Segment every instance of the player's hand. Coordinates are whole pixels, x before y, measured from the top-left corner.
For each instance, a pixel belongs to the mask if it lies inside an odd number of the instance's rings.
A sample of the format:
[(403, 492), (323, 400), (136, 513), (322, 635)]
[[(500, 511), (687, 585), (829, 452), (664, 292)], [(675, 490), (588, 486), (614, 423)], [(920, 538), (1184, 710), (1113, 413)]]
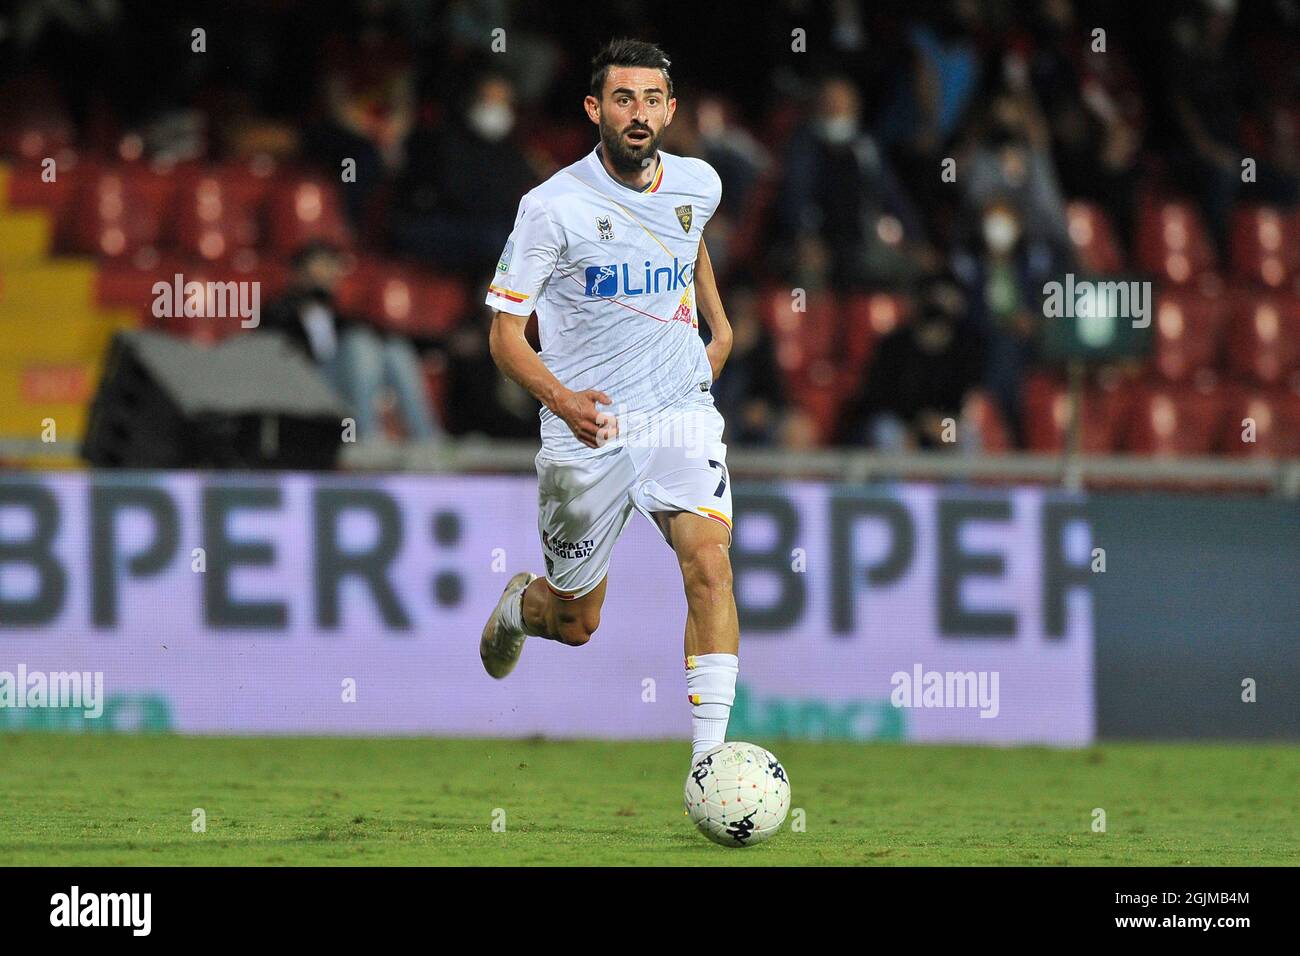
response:
[(619, 434), (617, 418), (610, 412), (600, 410), (596, 404), (611, 405), (613, 400), (600, 390), (589, 389), (579, 392), (569, 392), (557, 405), (556, 413), (569, 427), (577, 439), (588, 447), (598, 448)]

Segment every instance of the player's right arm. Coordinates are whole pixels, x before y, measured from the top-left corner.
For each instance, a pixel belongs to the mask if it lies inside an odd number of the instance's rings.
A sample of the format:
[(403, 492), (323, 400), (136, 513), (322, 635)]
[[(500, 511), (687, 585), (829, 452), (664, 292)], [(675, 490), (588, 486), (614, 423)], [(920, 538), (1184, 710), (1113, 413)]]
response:
[(495, 310), (489, 336), (490, 352), (495, 362), (504, 374), (527, 390), (553, 413), (562, 419), (581, 442), (589, 447), (599, 447), (617, 432), (612, 414), (597, 409), (597, 402), (607, 405), (612, 404), (610, 397), (601, 391), (592, 389), (576, 392), (565, 387), (546, 366), (525, 338), (527, 317)]
[(494, 310), (489, 339), (490, 353), (499, 368), (567, 424), (578, 440), (589, 447), (598, 447), (617, 432), (613, 416), (596, 408), (596, 401), (611, 405), (611, 399), (604, 393), (593, 389), (575, 393), (564, 386), (546, 366), (525, 338), (525, 328), (536, 302), (554, 274), (566, 246), (563, 235), (541, 199), (531, 192), (522, 199), (516, 221), (488, 289), (486, 304)]

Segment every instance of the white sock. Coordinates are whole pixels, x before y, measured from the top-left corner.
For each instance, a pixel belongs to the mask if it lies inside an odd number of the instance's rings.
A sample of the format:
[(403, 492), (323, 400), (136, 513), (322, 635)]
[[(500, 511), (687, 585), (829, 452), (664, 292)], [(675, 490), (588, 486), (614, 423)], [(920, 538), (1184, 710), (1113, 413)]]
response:
[(692, 765), (706, 752), (724, 742), (730, 711), (735, 699), (735, 688), (738, 671), (738, 658), (735, 654), (714, 653), (702, 655), (693, 655), (686, 658), (688, 698), (692, 706), (693, 741), (692, 746)]
[(522, 605), (523, 598), (528, 588), (524, 587), (513, 599), (508, 601), (502, 611), (501, 620), (505, 627), (515, 634), (524, 633), (524, 627)]

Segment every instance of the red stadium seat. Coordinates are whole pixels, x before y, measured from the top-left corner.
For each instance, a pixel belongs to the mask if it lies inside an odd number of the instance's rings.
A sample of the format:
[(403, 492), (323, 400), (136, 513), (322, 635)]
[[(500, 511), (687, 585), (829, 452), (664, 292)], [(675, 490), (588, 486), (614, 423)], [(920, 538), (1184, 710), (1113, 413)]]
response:
[(137, 252), (133, 257), (106, 261), (99, 265), (95, 294), (97, 304), (105, 306), (121, 306), (137, 308), (146, 319), (146, 325), (151, 322), (152, 304), (155, 298), (154, 286), (158, 281), (172, 282), (177, 273), (186, 275), (189, 268), (189, 261), (173, 255), (161, 255), (152, 247)]
[(853, 296), (845, 304), (842, 311), (842, 329), (838, 348), (845, 370), (860, 376), (868, 366), (878, 341), (909, 318), (913, 304), (908, 297), (890, 293), (874, 293)]
[(1186, 382), (1199, 372), (1218, 368), (1228, 307), (1226, 298), (1205, 296), (1183, 288), (1170, 288), (1161, 292), (1157, 298), (1155, 320), (1153, 327), (1153, 371), (1168, 382)]
[[(1024, 411), (1026, 443), (1030, 451), (1061, 453), (1067, 446), (1070, 413), (1069, 395), (1066, 384), (1043, 372), (1029, 376), (1024, 389)], [(1123, 387), (1103, 388), (1093, 386), (1084, 389), (1080, 439), (1080, 451), (1087, 454), (1107, 454), (1115, 451), (1128, 395)]]
[(365, 295), (366, 299), (362, 313), (381, 327), (403, 334), (430, 337), (445, 335), (457, 325), (467, 309), (469, 295), (459, 281), (438, 276), (432, 276), (404, 265), (373, 266)]
[(1289, 375), (1300, 366), (1300, 301), (1294, 297), (1272, 293), (1255, 293), (1243, 291), (1236, 296), (1227, 335), (1228, 367), (1235, 376), (1266, 386), (1276, 386), (1284, 383)]
[(244, 168), (208, 168), (191, 172), (183, 176), (179, 187), (175, 231), (176, 244), (182, 253), (210, 262), (221, 262), (261, 243), (260, 206), (267, 193), (268, 180), (248, 173)]
[[(253, 330), (243, 325), (243, 318), (237, 314), (218, 315), (219, 306), (211, 300), (205, 300), (204, 308), (205, 314), (200, 316), (189, 316), (182, 313), (169, 316), (155, 317), (150, 313), (147, 323), (154, 328), (204, 344), (210, 344)], [(196, 282), (201, 284), (250, 282), (254, 279), (247, 275), (235, 272), (229, 267), (216, 267), (208, 263), (191, 261), (181, 271), (184, 283)], [(260, 305), (263, 309), (268, 304), (266, 296), (260, 294)]]
[(1095, 204), (1084, 201), (1073, 201), (1067, 204), (1067, 219), (1069, 235), (1076, 253), (1083, 268), (1091, 272), (1110, 273), (1122, 271), (1124, 267), (1124, 256), (1111, 224), (1104, 212)]
[(351, 237), (336, 183), (319, 177), (298, 177), (282, 179), (271, 191), (267, 203), (267, 213), (270, 249), (278, 255), (289, 256), (307, 242), (319, 240), (331, 242), (345, 248), (351, 245)]
[(787, 383), (806, 379), (813, 361), (829, 359), (839, 354), (838, 331), (838, 304), (834, 296), (828, 293), (815, 292), (807, 296), (804, 311), (795, 311), (795, 301), (788, 290), (776, 289), (765, 298), (764, 318), (772, 333), (778, 366)]
[(446, 423), (449, 403), (448, 393), (450, 382), (448, 357), (444, 352), (435, 350), (428, 353), (423, 359), (421, 364), (425, 379), (426, 393), (430, 404), (434, 411), (436, 420)]
[(1290, 217), (1274, 207), (1262, 206), (1239, 207), (1234, 213), (1231, 237), (1231, 252), (1233, 272), (1237, 277), (1273, 288), (1281, 288), (1294, 276), (1300, 264), (1300, 219)]
[(996, 402), (988, 395), (982, 391), (977, 390), (968, 395), (963, 411), (964, 415), (969, 416), (979, 433), (981, 451), (991, 454), (999, 454), (1011, 451), (1014, 447), (1009, 430)]
[(96, 170), (79, 180), (73, 199), (66, 209), (59, 245), (66, 249), (112, 259), (131, 256), (143, 249), (159, 248), (164, 235), (164, 226), (170, 214), (176, 183), (175, 174), (153, 171), (141, 166), (121, 165)]
[(1286, 390), (1243, 389), (1229, 398), (1222, 431), (1222, 447), (1227, 454), (1239, 457), (1280, 457), (1300, 454), (1300, 395)]
[(1139, 210), (1137, 237), (1137, 254), (1140, 268), (1176, 284), (1185, 284), (1215, 267), (1215, 256), (1207, 231), (1197, 211), (1190, 202), (1167, 200), (1145, 203)]
[[(39, 208), (48, 211), (57, 223), (61, 221), (64, 212), (76, 189), (78, 181), (89, 173), (89, 167), (84, 163), (77, 161), (71, 162), (60, 160), (55, 168), (56, 174), (53, 181), (46, 181), (43, 177), (43, 167), (36, 163), (21, 162), (11, 166), (7, 202), (11, 208)], [(5, 197), (0, 197), (1, 203)]]
[(1228, 396), (1223, 388), (1197, 389), (1184, 386), (1137, 383), (1132, 389), (1128, 426), (1125, 431), (1124, 448), (1130, 452), (1157, 455), (1203, 455), (1212, 453), (1218, 444), (1227, 407)]

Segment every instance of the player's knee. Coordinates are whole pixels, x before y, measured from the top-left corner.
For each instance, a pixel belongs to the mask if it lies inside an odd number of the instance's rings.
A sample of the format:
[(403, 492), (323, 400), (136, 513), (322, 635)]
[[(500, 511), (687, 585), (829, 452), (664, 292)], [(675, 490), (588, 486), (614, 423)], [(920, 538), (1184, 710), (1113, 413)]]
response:
[(588, 642), (598, 627), (600, 618), (598, 611), (587, 611), (582, 613), (572, 614), (561, 614), (557, 622), (557, 636), (560, 642), (569, 646), (581, 646)]
[(680, 558), (688, 601), (710, 602), (723, 599), (730, 593), (732, 585), (732, 572), (728, 555), (715, 543), (705, 543), (693, 548)]

